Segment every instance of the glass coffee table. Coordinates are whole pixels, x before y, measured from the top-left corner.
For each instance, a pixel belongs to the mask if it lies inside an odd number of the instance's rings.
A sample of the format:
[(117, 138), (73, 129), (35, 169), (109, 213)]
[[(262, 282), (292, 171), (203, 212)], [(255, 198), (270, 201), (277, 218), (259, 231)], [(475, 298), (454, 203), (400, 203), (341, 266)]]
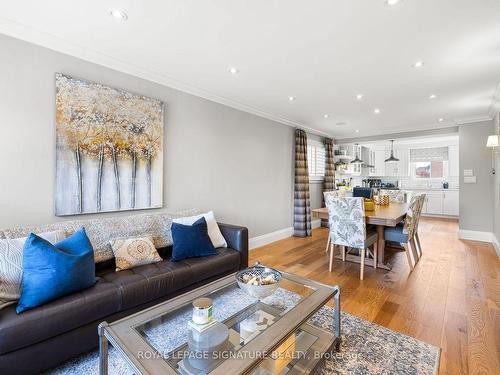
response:
[[(261, 300), (251, 297), (240, 289), (233, 274), (110, 324), (104, 322), (99, 325), (99, 337), (100, 349), (99, 374), (106, 375), (108, 370), (108, 342), (121, 354), (135, 374), (220, 374), (224, 375), (245, 374), (263, 375), (274, 374), (307, 374), (315, 369), (326, 354), (338, 349), (340, 344), (340, 288), (329, 286), (291, 274), (282, 272), (283, 277), (276, 292), (272, 295)], [(187, 325), (192, 315), (192, 301), (201, 297), (210, 297), (213, 301), (214, 318), (219, 322), (201, 333)], [(332, 331), (327, 331), (312, 325), (308, 321), (319, 309), (327, 304), (331, 299), (334, 305)]]

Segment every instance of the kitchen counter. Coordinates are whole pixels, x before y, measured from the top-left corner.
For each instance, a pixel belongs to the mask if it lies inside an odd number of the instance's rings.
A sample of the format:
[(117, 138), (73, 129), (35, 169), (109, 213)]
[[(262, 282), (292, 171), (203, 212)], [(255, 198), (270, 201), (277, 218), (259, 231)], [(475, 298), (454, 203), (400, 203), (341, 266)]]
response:
[(418, 188), (404, 187), (406, 188), (401, 188), (401, 190), (416, 191), (457, 191), (460, 189), (456, 188), (450, 188), (446, 189), (442, 188)]

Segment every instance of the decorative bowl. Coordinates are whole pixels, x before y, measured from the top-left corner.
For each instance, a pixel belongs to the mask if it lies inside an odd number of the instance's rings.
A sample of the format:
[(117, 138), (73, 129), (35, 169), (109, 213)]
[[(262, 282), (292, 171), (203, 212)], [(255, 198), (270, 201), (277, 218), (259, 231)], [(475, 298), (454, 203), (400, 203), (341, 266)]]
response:
[[(263, 299), (273, 294), (277, 289), (282, 278), (282, 274), (277, 270), (257, 263), (252, 267), (246, 268), (236, 274), (236, 279), (240, 288), (246, 293), (252, 297), (259, 299)], [(248, 280), (253, 281), (253, 283), (249, 283)]]

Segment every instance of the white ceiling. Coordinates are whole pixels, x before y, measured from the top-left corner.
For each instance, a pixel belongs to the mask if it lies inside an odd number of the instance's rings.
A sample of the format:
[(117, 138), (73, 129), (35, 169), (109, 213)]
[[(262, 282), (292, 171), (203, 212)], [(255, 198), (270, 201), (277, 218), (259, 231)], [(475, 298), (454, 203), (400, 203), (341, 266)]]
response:
[[(386, 6), (383, 0), (206, 0), (91, 0), (83, 1), (45, 0), (18, 0), (0, 2), (0, 32), (133, 74), (292, 125), (298, 125), (339, 137), (365, 136), (399, 131), (437, 128), (490, 117), (500, 78), (500, 0), (405, 0), (393, 7)], [(109, 16), (109, 8), (119, 8), (127, 13), (129, 19), (125, 23)], [(419, 59), (425, 62), (424, 68), (416, 69), (411, 65)], [(229, 74), (228, 67), (239, 68), (238, 75)], [(358, 93), (364, 94), (363, 100), (355, 100)], [(374, 108), (381, 108), (379, 116), (373, 113)], [(437, 94), (437, 99), (429, 100), (429, 94)], [(437, 118), (445, 118), (444, 123), (438, 123)], [(297, 98), (292, 102), (288, 100), (289, 95)], [(337, 126), (340, 121), (348, 125)]]

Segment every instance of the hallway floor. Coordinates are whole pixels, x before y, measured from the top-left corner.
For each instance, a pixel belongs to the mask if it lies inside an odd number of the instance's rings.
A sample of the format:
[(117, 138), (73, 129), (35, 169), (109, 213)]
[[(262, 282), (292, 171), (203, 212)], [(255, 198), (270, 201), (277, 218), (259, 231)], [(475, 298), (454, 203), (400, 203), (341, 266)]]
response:
[(391, 329), (411, 336), (442, 348), (440, 374), (500, 374), (500, 261), (490, 243), (457, 240), (458, 222), (449, 220), (422, 218), (419, 229), (424, 255), (410, 275), (405, 253), (388, 250), (388, 258), (393, 267), (390, 272), (365, 266), (364, 281), (359, 281), (359, 265), (335, 260), (332, 273), (328, 272), (328, 256), (325, 249), (328, 232), (325, 228), (314, 229), (312, 238), (288, 238), (251, 251), (250, 264), (258, 260), (267, 265), (329, 284), (341, 284), (342, 310)]

